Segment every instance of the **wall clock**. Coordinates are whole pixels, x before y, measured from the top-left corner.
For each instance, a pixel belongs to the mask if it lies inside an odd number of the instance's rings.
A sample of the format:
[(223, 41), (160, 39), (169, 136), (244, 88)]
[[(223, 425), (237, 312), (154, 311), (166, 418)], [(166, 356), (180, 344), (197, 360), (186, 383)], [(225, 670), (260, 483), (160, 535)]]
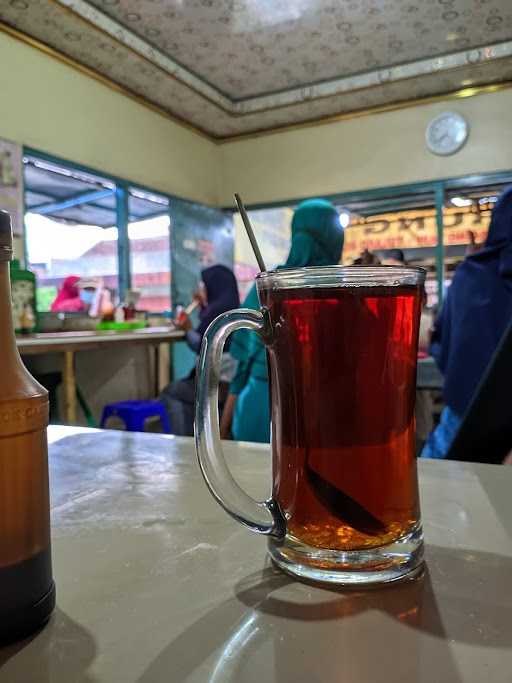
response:
[(426, 130), (426, 143), (428, 148), (432, 153), (444, 156), (456, 153), (465, 143), (469, 134), (469, 127), (467, 121), (459, 114), (455, 112), (443, 112), (432, 120), (429, 124)]

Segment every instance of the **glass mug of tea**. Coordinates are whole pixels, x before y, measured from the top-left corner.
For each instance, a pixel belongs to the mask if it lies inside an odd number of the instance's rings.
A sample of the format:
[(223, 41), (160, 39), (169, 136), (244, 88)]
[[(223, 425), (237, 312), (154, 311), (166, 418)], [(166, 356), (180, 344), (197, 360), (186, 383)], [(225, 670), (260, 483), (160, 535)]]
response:
[[(268, 550), (273, 561), (285, 571), (300, 578), (353, 586), (386, 583), (413, 576), (422, 568), (423, 548), (415, 452), (415, 421), (414, 416), (417, 346), (425, 271), (419, 268), (390, 266), (374, 267), (352, 267), (332, 266), (263, 272), (255, 278), (262, 311), (236, 310), (221, 315), (210, 325), (203, 340), (199, 363), (196, 403), (196, 446), (201, 470), (212, 495), (231, 516), (252, 530), (268, 536)], [(218, 420), (218, 380), (223, 347), (229, 335), (242, 327), (258, 333), (266, 346), (269, 370), (272, 441), (272, 494), (269, 500), (257, 502), (240, 488), (228, 470), (222, 451)]]

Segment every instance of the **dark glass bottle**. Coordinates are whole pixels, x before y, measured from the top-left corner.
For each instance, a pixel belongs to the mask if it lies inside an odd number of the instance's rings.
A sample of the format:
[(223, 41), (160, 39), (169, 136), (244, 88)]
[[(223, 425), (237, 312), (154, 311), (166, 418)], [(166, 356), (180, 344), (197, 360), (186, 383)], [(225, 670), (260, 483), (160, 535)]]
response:
[(52, 577), (50, 535), (48, 468), (46, 429), (48, 422), (48, 393), (27, 371), (18, 352), (13, 328), (9, 272), (9, 262), (12, 258), (12, 234), (9, 214), (0, 210), (0, 644), (25, 636), (44, 624), (50, 616), (55, 604), (55, 589)]

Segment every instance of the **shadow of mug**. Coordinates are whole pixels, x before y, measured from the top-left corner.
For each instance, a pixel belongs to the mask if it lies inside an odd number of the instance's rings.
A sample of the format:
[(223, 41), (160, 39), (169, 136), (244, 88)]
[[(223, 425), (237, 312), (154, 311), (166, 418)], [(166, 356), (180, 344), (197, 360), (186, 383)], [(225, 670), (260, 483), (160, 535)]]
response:
[[(237, 595), (247, 606), (266, 615), (264, 630), (250, 614), (237, 631), (237, 638), (241, 632), (245, 643), (243, 657), (231, 658), (228, 666), (233, 677), (226, 676), (224, 680), (251, 682), (256, 651), (260, 662), (262, 640), (272, 640), (274, 669), (268, 680), (305, 680), (326, 683), (342, 680), (361, 681), (397, 680), (440, 680), (454, 682), (466, 680), (459, 663), (454, 660), (454, 648), (461, 643), (482, 647), (509, 648), (512, 644), (512, 595), (510, 589), (512, 558), (494, 554), (430, 546), (427, 551), (428, 569), (416, 580), (368, 591), (335, 592), (316, 588), (298, 593), (293, 581), (288, 582), (270, 567), (259, 576), (253, 575), (237, 586)], [(485, 677), (489, 662), (484, 662), (481, 677)], [(312, 622), (316, 622), (313, 637)]]
[(512, 571), (512, 557), (470, 550), (451, 549), (430, 545), (426, 549), (426, 572), (416, 580), (407, 581), (370, 590), (335, 590), (312, 583), (310, 590), (327, 597), (322, 601), (304, 603), (300, 598), (291, 602), (275, 591), (286, 586), (301, 587), (309, 584), (300, 584), (270, 565), (261, 571), (248, 576), (235, 587), (236, 596), (247, 606), (269, 615), (295, 620), (316, 621), (342, 618), (370, 610), (377, 610), (432, 635), (449, 638), (454, 641), (496, 647), (510, 647), (512, 643), (512, 629), (506, 627), (512, 620), (512, 593), (510, 586)]
[(51, 683), (55, 681), (89, 683), (94, 683), (95, 679), (87, 672), (95, 657), (97, 649), (93, 636), (81, 626), (72, 620), (63, 612), (57, 608), (47, 625), (31, 637), (0, 649), (0, 681), (8, 683)]
[[(295, 680), (321, 683), (400, 680), (460, 682), (465, 679), (459, 658), (455, 662), (455, 649), (461, 644), (492, 648), (508, 648), (512, 643), (512, 595), (509, 589), (512, 572), (512, 558), (494, 554), (430, 546), (427, 550), (428, 570), (416, 580), (366, 591), (345, 591), (297, 582), (271, 566), (248, 576), (235, 586), (235, 596), (218, 605), (186, 629), (159, 654), (138, 681), (146, 683), (208, 680), (212, 683), (245, 683)], [(470, 666), (476, 680), (480, 680), (473, 658), (461, 663)], [(488, 670), (489, 660), (481, 657), (482, 674)]]

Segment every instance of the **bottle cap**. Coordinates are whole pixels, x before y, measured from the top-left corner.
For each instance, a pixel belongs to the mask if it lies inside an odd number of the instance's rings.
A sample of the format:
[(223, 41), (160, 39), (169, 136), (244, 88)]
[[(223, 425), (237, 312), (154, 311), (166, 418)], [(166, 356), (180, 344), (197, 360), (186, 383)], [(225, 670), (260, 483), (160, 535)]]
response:
[(7, 212), (0, 210), (0, 261), (4, 261), (11, 260), (12, 256), (12, 231), (10, 215)]

